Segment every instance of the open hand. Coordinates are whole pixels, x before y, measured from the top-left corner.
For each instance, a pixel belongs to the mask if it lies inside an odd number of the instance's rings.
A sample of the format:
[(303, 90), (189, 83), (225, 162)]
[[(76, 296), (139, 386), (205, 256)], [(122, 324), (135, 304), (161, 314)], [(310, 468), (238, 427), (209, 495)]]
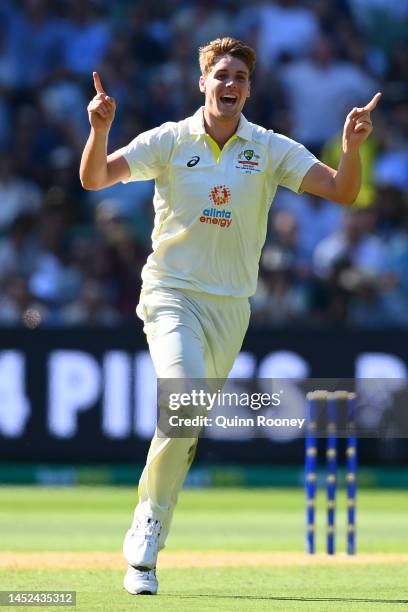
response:
[(93, 77), (96, 94), (87, 107), (88, 115), (91, 126), (97, 131), (103, 131), (108, 132), (114, 119), (116, 107), (115, 100), (106, 94), (103, 87), (98, 73), (93, 71)]
[(378, 92), (366, 106), (359, 108), (355, 107), (347, 116), (343, 132), (343, 151), (348, 152), (352, 149), (358, 149), (371, 133), (373, 129), (370, 114), (376, 107), (383, 93)]

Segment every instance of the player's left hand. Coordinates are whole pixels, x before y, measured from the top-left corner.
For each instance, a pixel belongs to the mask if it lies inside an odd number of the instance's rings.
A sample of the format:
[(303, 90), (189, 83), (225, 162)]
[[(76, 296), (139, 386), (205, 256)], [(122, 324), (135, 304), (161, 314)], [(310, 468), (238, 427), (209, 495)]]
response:
[(383, 93), (378, 92), (366, 106), (360, 108), (356, 107), (347, 115), (343, 132), (343, 151), (347, 152), (358, 149), (361, 145), (369, 136), (373, 129), (371, 118), (371, 113), (376, 107)]

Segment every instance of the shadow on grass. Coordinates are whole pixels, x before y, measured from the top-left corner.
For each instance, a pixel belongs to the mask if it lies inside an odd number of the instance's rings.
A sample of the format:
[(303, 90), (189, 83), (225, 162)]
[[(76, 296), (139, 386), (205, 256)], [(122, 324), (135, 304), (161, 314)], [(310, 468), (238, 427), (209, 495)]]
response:
[(345, 597), (305, 597), (271, 596), (241, 595), (227, 595), (205, 594), (190, 595), (182, 594), (162, 594), (168, 597), (176, 597), (182, 599), (198, 599), (202, 598), (221, 599), (257, 600), (276, 601), (287, 601), (310, 602), (335, 602), (358, 603), (372, 603), (376, 604), (380, 603), (387, 604), (408, 604), (408, 600), (392, 599), (357, 598)]

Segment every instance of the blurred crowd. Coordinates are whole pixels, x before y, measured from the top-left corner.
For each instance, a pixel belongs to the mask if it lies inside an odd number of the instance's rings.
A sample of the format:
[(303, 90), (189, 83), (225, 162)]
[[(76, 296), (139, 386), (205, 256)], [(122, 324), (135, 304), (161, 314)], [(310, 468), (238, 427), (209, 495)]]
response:
[(267, 241), (262, 257), (258, 291), (252, 300), (253, 324), (305, 323), (318, 325), (340, 323), (367, 327), (385, 325), (408, 326), (408, 109), (406, 77), (408, 73), (407, 0), (160, 0), (2, 0), (0, 4), (0, 325), (113, 325), (122, 320), (134, 319), (141, 284), (140, 273), (149, 251), (153, 217), (153, 182), (136, 182), (97, 192), (83, 191), (78, 176), (79, 161), (89, 130), (86, 107), (93, 95), (92, 70), (98, 70), (107, 93), (116, 99), (117, 111), (110, 138), (110, 151), (126, 144), (141, 132), (167, 121), (178, 121), (191, 114), (203, 103), (198, 88), (198, 47), (224, 34), (242, 38), (257, 49), (258, 61), (252, 84), (252, 94), (244, 113), (249, 120), (301, 141), (325, 162), (336, 167), (341, 149), (341, 132), (346, 113), (353, 107), (364, 105), (379, 89), (384, 95), (373, 117), (375, 130), (363, 147), (364, 183), (356, 204), (349, 209), (314, 197), (279, 190), (271, 212)]

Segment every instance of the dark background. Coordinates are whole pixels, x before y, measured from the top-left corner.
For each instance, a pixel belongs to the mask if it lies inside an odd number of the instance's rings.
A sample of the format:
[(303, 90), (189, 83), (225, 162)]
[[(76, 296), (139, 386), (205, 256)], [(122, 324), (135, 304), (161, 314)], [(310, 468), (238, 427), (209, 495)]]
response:
[[(100, 365), (106, 352), (122, 351), (131, 358), (147, 349), (140, 325), (129, 325), (111, 329), (101, 328), (91, 329), (87, 328), (48, 330), (1, 330), (0, 335), (0, 394), (4, 411), (6, 406), (4, 391), (11, 386), (1, 360), (8, 351), (17, 350), (25, 357), (25, 373), (23, 385), (31, 405), (31, 413), (21, 434), (16, 437), (6, 436), (3, 428), (0, 438), (0, 461), (76, 463), (86, 462), (143, 463), (149, 442), (149, 433), (141, 436), (134, 433), (114, 438), (103, 432), (101, 399), (78, 415), (78, 430), (72, 438), (62, 438), (50, 433), (48, 418), (48, 369), (50, 353), (59, 349), (82, 351), (94, 357)], [(385, 329), (372, 331), (327, 329), (323, 330), (251, 328), (245, 340), (243, 351), (254, 356), (257, 365), (269, 354), (282, 351), (282, 355), (293, 353), (306, 361), (310, 378), (355, 378), (357, 358), (366, 353), (376, 354), (378, 358), (385, 354), (407, 361), (408, 335), (399, 331)], [(298, 464), (303, 460), (304, 444), (302, 439), (287, 443), (258, 439), (248, 441), (216, 441), (205, 439), (200, 441), (196, 463)], [(387, 465), (408, 463), (408, 445), (406, 439), (382, 440), (360, 440), (359, 453), (361, 463)], [(384, 371), (382, 375), (386, 377), (396, 373)], [(139, 379), (137, 384), (142, 385), (148, 381)], [(255, 368), (253, 374), (260, 372)]]

